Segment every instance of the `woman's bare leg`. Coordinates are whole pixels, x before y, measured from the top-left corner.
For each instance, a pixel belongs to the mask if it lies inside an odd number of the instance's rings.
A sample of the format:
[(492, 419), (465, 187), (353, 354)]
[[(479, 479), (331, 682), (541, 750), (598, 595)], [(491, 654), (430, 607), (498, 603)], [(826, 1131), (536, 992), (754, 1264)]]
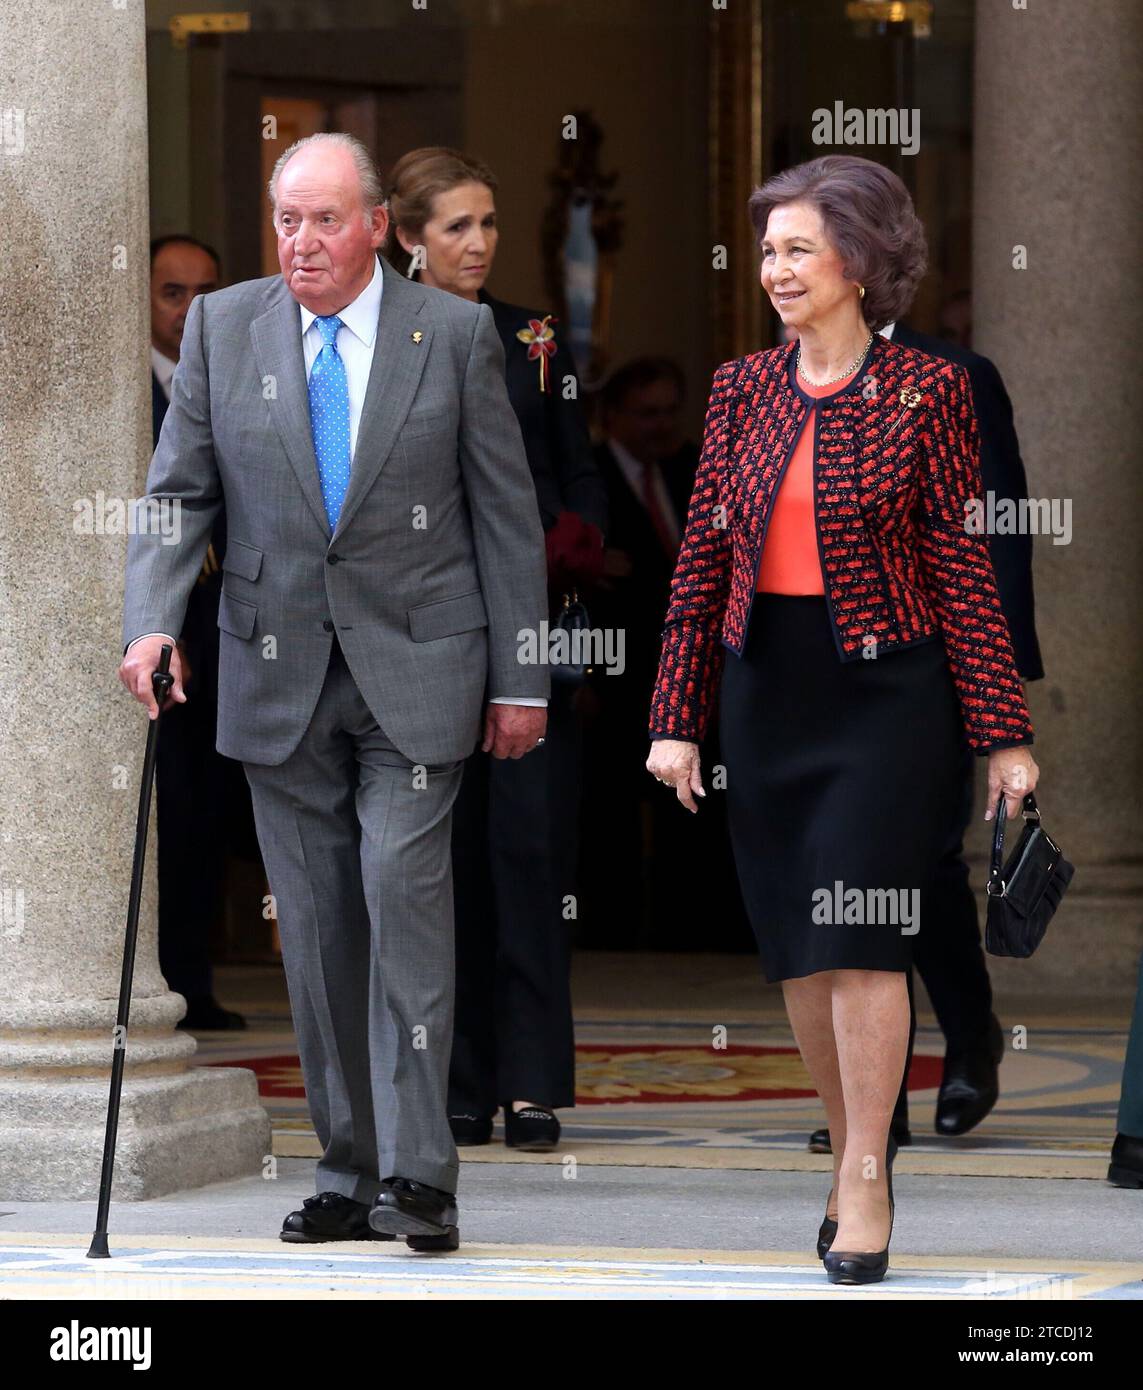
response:
[(878, 1251), (886, 1248), (890, 1227), (885, 1158), (891, 1120), (904, 1069), (909, 1028), (909, 1006), (905, 976), (901, 972), (853, 970), (832, 971), (832, 1028), (836, 1045), (846, 1125), (846, 1147), (839, 1171), (839, 1228), (832, 1247), (837, 1251)]
[(846, 1120), (842, 1086), (833, 1028), (832, 1004), (834, 972), (819, 972), (811, 976), (783, 981), (783, 991), (787, 1010), (800, 1053), (826, 1110), (834, 1165), (834, 1177), (825, 1213), (835, 1220), (838, 1214), (838, 1175), (846, 1144)]

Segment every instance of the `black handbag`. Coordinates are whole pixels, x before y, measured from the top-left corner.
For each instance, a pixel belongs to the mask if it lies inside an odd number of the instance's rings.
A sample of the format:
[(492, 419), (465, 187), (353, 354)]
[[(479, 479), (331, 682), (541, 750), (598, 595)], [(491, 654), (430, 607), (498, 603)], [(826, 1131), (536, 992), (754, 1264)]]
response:
[[(585, 653), (585, 643), (590, 641), (590, 619), (585, 605), (579, 599), (576, 590), (572, 589), (571, 594), (564, 593), (561, 608), (554, 625), (554, 630), (561, 631), (562, 638), (558, 640), (568, 654), (568, 660), (551, 663), (551, 677), (554, 682), (580, 685), (593, 668), (581, 659)], [(582, 630), (586, 636), (577, 640), (576, 634)]]
[(1060, 849), (1043, 828), (1034, 796), (1030, 791), (1024, 798), (1024, 830), (1006, 864), (1001, 866), (1007, 815), (1005, 796), (1000, 796), (996, 812), (990, 872), (986, 888), (988, 897), (985, 940), (987, 952), (999, 956), (1024, 958), (1031, 956), (1043, 938), (1049, 922), (1074, 874), (1074, 866), (1064, 858)]

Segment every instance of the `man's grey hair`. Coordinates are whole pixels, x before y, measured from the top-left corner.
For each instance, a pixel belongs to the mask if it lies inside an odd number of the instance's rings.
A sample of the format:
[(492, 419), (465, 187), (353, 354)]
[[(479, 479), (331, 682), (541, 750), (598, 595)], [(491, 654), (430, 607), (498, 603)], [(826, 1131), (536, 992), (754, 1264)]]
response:
[(277, 217), (277, 187), (282, 170), (291, 158), (305, 148), (317, 145), (349, 150), (359, 178), (366, 225), (371, 225), (373, 208), (384, 202), (383, 188), (379, 172), (367, 147), (357, 137), (341, 132), (319, 132), (297, 141), (286, 149), (276, 161), (268, 185), (268, 191), (275, 221)]

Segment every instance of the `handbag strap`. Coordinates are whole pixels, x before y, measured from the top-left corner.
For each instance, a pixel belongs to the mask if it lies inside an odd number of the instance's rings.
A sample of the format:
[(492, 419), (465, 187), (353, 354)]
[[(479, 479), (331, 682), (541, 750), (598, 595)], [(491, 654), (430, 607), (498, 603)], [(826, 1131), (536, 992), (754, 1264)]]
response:
[[(997, 801), (989, 877), (985, 888), (989, 896), (1003, 896), (1005, 885), (1002, 879), (1003, 849), (1007, 819), (1006, 798), (1002, 792)], [(1033, 792), (1028, 792), (1023, 799), (1023, 815), (1025, 820), (1032, 819), (1039, 820), (1040, 816)]]

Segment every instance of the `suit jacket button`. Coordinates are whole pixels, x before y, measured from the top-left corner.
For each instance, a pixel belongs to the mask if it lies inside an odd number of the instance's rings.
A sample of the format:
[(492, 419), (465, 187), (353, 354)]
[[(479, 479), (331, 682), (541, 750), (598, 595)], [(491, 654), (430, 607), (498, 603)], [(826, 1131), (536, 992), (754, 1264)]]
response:
[(327, 556), (327, 563), (331, 565), (338, 563), (341, 558), (339, 555), (332, 553)]
[(323, 629), (328, 632), (334, 631), (335, 624), (329, 620), (325, 620), (323, 623)]

